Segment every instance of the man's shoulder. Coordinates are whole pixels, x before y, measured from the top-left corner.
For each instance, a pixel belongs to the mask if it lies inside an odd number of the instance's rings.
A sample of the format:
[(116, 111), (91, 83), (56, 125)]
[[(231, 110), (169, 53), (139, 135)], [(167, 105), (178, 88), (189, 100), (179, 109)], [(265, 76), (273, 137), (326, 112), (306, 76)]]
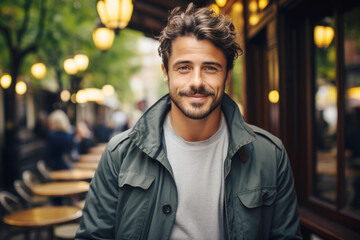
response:
[(112, 152), (113, 151), (122, 143), (130, 138), (129, 135), (132, 129), (130, 128), (118, 134), (111, 138), (107, 145), (108, 145), (108, 150)]
[(256, 138), (260, 141), (264, 143), (274, 144), (274, 145), (280, 149), (283, 148), (283, 144), (281, 140), (280, 139), (269, 132), (261, 128), (247, 123), (247, 126), (256, 134)]

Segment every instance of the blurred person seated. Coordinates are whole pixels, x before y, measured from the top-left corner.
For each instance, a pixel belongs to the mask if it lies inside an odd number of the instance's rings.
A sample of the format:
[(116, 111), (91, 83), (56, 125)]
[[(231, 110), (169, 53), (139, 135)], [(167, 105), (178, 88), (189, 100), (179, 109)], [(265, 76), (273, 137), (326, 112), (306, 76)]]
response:
[(114, 130), (113, 127), (105, 123), (105, 120), (100, 117), (99, 116), (97, 123), (94, 127), (93, 129), (95, 138), (98, 143), (107, 143), (113, 135)]
[(77, 161), (78, 153), (78, 145), (74, 134), (68, 117), (62, 110), (56, 110), (50, 114), (48, 118), (49, 132), (46, 143), (44, 161), (45, 159), (46, 166), (52, 170), (70, 169), (72, 161)]
[(83, 121), (76, 123), (76, 138), (78, 141), (78, 146), (79, 154), (83, 154), (88, 153), (89, 149), (89, 148), (93, 147), (97, 145), (93, 138), (93, 135), (87, 124)]

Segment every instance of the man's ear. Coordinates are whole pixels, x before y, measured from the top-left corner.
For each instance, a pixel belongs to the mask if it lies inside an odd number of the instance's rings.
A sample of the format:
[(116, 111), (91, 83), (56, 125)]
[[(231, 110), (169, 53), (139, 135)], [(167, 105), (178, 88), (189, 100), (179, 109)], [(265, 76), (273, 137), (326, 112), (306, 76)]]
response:
[(161, 64), (163, 74), (164, 78), (164, 81), (167, 85), (168, 83), (168, 75), (165, 67), (164, 64)]
[(233, 69), (230, 69), (227, 73), (227, 75), (225, 81), (225, 85), (228, 85), (230, 82), (231, 77)]

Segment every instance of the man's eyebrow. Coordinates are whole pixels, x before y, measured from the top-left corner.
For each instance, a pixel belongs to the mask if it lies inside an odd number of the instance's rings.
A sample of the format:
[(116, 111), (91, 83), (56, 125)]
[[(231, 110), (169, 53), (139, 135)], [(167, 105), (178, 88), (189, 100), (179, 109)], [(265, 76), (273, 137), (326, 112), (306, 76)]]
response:
[(216, 62), (205, 62), (202, 64), (209, 65), (216, 65), (218, 67), (222, 69), (222, 65), (220, 63)]
[(182, 61), (178, 61), (173, 64), (173, 66), (175, 66), (179, 64), (189, 63), (193, 63), (191, 61), (187, 60), (180, 60)]
[[(208, 61), (210, 62), (205, 62), (201, 64), (206, 65), (214, 65), (222, 69), (222, 65), (220, 63), (216, 62)], [(188, 60), (184, 60), (182, 61), (178, 61), (173, 64), (173, 66), (175, 66), (179, 64), (190, 63), (191, 63), (193, 62)]]

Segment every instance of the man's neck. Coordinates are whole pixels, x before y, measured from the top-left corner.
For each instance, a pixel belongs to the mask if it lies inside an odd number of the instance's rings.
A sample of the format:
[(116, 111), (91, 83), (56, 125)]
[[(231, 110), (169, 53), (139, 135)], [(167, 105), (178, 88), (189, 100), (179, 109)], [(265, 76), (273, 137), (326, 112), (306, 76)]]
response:
[(172, 127), (176, 133), (186, 141), (193, 142), (205, 140), (209, 138), (216, 133), (220, 126), (221, 125), (222, 117), (221, 107), (220, 106), (217, 108), (208, 116), (206, 118), (197, 120), (186, 117), (173, 103), (170, 111), (169, 116)]

